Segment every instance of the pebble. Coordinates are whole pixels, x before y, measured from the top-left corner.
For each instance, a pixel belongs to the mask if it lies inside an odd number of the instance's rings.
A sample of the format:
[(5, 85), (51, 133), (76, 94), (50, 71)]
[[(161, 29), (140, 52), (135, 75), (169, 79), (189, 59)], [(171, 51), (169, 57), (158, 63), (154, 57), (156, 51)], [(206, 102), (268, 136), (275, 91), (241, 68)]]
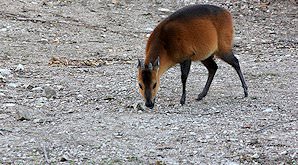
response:
[(0, 32), (6, 32), (7, 30), (7, 28), (2, 28), (1, 27)]
[(1, 97), (5, 96), (5, 94), (0, 92), (0, 97)]
[(10, 75), (11, 74), (11, 70), (7, 69), (0, 69), (0, 73), (3, 75)]
[(149, 28), (151, 27), (147, 28), (146, 27), (145, 31), (150, 32), (154, 31), (153, 30), (153, 28)]
[(22, 87), (26, 89), (31, 90), (35, 87), (34, 86), (30, 84), (24, 84)]
[(224, 164), (226, 165), (240, 165), (238, 163), (231, 161), (229, 161)]
[(177, 127), (173, 127), (170, 129), (175, 130), (179, 130), (181, 128)]
[(69, 157), (70, 156), (64, 155), (60, 158), (60, 162), (65, 162), (69, 160), (70, 160)]
[(112, 0), (112, 3), (118, 5), (120, 2), (120, 0)]
[(98, 84), (96, 84), (95, 88), (100, 89), (98, 88), (103, 88), (105, 86)]
[(283, 155), (289, 154), (288, 153), (288, 151), (286, 150), (284, 151), (283, 151), (278, 154)]
[(85, 97), (81, 94), (78, 94), (77, 96), (77, 100), (78, 98), (79, 100), (84, 98)]
[(30, 120), (31, 118), (29, 113), (27, 113), (29, 112), (24, 110), (21, 110), (17, 111), (16, 119), (19, 121)]
[(170, 9), (164, 8), (158, 8), (158, 11), (165, 12), (170, 12)]
[(43, 89), (42, 87), (36, 87), (32, 88), (32, 91), (36, 91), (40, 92), (44, 90)]
[(7, 86), (13, 88), (19, 87), (18, 86), (18, 84), (16, 83), (8, 83)]
[(114, 132), (114, 137), (117, 138), (122, 138), (123, 137), (123, 133), (121, 132), (116, 132), (115, 134)]
[(6, 82), (4, 81), (5, 77), (0, 74), (0, 82)]
[(240, 37), (234, 37), (234, 42), (237, 43), (241, 43), (242, 38)]
[(45, 102), (46, 104), (47, 98), (43, 97), (40, 98), (36, 99), (35, 104), (36, 107), (40, 107), (44, 106)]
[(251, 156), (251, 158), (256, 159), (258, 159), (260, 157), (259, 154), (255, 153), (255, 154)]
[(22, 64), (18, 64), (15, 70), (16, 71), (23, 72), (24, 70), (24, 66)]
[(45, 87), (44, 90), (45, 97), (49, 99), (52, 98), (56, 98), (56, 94), (57, 95), (55, 90), (53, 88), (49, 87)]
[(7, 103), (2, 105), (5, 107), (13, 107), (17, 104), (13, 103)]
[(48, 39), (44, 38), (42, 38), (41, 40), (40, 38), (40, 43), (45, 44), (49, 43)]
[(271, 108), (266, 108), (266, 109), (262, 111), (264, 112), (273, 112), (273, 109)]
[(42, 119), (35, 119), (34, 118), (33, 123), (43, 123), (45, 121)]
[(65, 88), (61, 85), (58, 85), (56, 86), (58, 91), (63, 90)]
[(194, 132), (190, 132), (188, 133), (192, 136), (198, 135)]
[(143, 103), (139, 102), (135, 104), (134, 109), (137, 111), (145, 111), (145, 109), (142, 104)]

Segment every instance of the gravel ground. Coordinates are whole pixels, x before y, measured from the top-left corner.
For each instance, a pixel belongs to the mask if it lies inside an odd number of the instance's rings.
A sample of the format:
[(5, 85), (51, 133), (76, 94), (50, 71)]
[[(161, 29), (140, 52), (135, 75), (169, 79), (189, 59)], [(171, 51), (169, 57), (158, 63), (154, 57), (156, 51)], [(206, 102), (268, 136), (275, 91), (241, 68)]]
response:
[[(201, 0), (194, 1), (146, 0), (135, 1), (73, 0), (1, 0), (0, 5), (0, 164), (224, 164), (228, 165), (247, 164), (297, 164), (298, 156), (298, 64), (297, 48), (298, 44), (298, 7), (293, 0), (277, 0), (265, 2), (242, 0), (215, 1)], [(187, 85), (187, 98), (185, 106), (179, 106), (181, 92), (180, 71), (178, 66), (170, 69), (161, 79), (161, 87), (155, 109), (151, 111), (139, 106), (142, 101), (136, 87), (136, 66), (137, 58), (143, 58), (147, 37), (158, 22), (174, 11), (193, 2), (200, 3), (209, 3), (221, 6), (230, 10), (234, 16), (235, 28), (235, 53), (239, 60), (249, 88), (249, 97), (243, 99), (243, 92), (240, 81), (235, 71), (227, 64), (217, 59), (219, 69), (208, 94), (200, 103), (194, 100), (202, 89), (207, 77), (207, 71), (201, 63), (193, 63)]]

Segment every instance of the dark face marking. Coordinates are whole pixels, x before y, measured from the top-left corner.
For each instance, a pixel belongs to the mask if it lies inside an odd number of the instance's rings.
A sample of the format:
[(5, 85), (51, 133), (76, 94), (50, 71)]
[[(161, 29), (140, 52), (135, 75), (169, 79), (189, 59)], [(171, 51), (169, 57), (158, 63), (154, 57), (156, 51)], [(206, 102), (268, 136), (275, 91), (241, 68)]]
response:
[(148, 69), (146, 69), (142, 71), (142, 80), (144, 84), (143, 90), (145, 90), (144, 92), (146, 100), (150, 100), (151, 98), (151, 90), (150, 86), (152, 81), (152, 74), (150, 70)]

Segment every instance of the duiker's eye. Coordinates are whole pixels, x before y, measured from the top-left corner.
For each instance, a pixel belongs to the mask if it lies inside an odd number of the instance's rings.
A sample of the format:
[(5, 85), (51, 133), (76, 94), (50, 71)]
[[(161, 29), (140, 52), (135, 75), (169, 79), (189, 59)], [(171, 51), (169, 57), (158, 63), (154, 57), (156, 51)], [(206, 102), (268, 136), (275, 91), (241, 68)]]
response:
[(155, 89), (157, 84), (156, 82), (153, 86), (153, 89)]
[(143, 90), (143, 88), (141, 84), (139, 82), (139, 88)]

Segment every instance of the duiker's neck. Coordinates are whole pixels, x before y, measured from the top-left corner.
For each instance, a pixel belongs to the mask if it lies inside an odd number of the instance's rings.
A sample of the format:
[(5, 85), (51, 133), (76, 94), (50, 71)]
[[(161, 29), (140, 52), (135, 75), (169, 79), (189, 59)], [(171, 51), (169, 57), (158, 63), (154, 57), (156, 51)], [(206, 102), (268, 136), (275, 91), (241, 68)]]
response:
[(160, 63), (158, 75), (159, 77), (165, 72), (172, 66), (176, 64), (169, 58), (169, 57), (165, 48), (164, 47), (164, 43), (161, 41), (160, 36), (160, 27), (158, 26), (151, 34), (148, 40), (146, 47), (146, 52), (145, 65), (148, 65), (151, 61), (152, 65), (159, 57), (159, 61)]

